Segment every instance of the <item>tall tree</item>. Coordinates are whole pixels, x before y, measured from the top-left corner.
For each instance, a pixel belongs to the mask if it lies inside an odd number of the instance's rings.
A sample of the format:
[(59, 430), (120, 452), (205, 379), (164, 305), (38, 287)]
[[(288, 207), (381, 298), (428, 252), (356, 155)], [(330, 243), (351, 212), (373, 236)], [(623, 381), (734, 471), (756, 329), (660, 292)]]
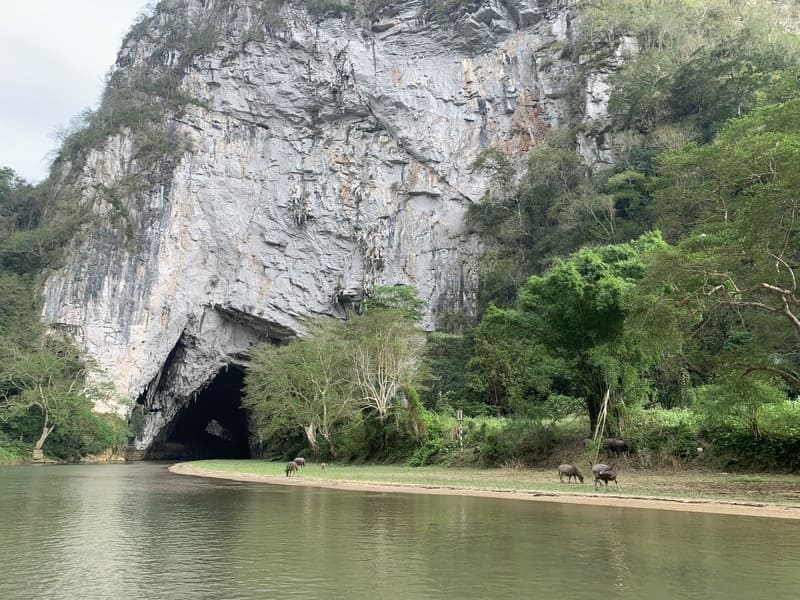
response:
[(645, 271), (644, 256), (652, 250), (663, 247), (664, 243), (657, 233), (651, 233), (629, 243), (580, 250), (568, 259), (558, 263), (541, 276), (532, 276), (520, 291), (517, 309), (526, 315), (531, 344), (538, 344), (550, 359), (566, 374), (571, 386), (570, 395), (583, 398), (592, 430), (596, 430), (604, 398), (615, 393), (619, 398), (637, 381), (638, 366), (647, 360), (634, 349), (627, 345), (624, 330), (629, 293)]
[(38, 416), (39, 430), (33, 448), (34, 458), (41, 458), (45, 442), (55, 429), (68, 423), (85, 406), (91, 406), (84, 389), (86, 366), (79, 353), (68, 344), (54, 338), (43, 337), (39, 346), (31, 351), (23, 349), (13, 344), (0, 342), (0, 404), (12, 411), (26, 411), (32, 408)]
[(350, 381), (356, 391), (362, 408), (375, 414), (380, 422), (384, 422), (398, 394), (404, 386), (412, 383), (421, 366), (421, 354), (425, 339), (414, 318), (414, 312), (402, 307), (390, 308), (370, 307), (368, 303), (363, 315), (354, 315), (348, 323), (347, 336), (348, 349), (346, 353), (350, 361)]
[(665, 156), (656, 195), (662, 220), (679, 212), (686, 216), (675, 232), (692, 228), (679, 244), (660, 258), (652, 273), (653, 284), (668, 292), (681, 308), (690, 336), (707, 360), (706, 375), (724, 362), (738, 364), (739, 373), (773, 373), (794, 386), (800, 385), (796, 366), (797, 346), (800, 339), (800, 301), (797, 288), (797, 269), (800, 256), (798, 229), (800, 205), (800, 98), (778, 105), (759, 109), (749, 116), (733, 121), (707, 146), (690, 146)]
[(312, 451), (317, 452), (319, 447), (318, 435), (325, 441), (327, 453), (335, 457), (334, 435), (337, 427), (350, 418), (357, 409), (348, 383), (346, 351), (341, 324), (317, 322), (311, 327), (307, 337), (279, 347), (265, 344), (257, 348), (252, 354), (250, 367), (245, 378), (245, 392), (243, 404), (253, 410), (267, 438), (286, 424), (301, 427)]

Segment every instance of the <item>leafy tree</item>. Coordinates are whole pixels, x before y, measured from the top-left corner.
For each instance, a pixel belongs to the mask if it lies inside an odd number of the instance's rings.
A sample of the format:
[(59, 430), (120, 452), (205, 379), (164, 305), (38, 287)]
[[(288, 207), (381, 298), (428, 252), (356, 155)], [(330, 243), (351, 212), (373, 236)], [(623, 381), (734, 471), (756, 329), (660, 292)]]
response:
[(391, 308), (372, 305), (368, 302), (362, 315), (355, 315), (350, 318), (346, 329), (347, 355), (350, 362), (349, 377), (362, 408), (375, 414), (381, 423), (385, 420), (398, 393), (406, 386), (413, 382), (421, 366), (421, 352), (424, 345), (424, 336), (415, 323), (414, 312), (405, 307)]
[(562, 140), (554, 139), (535, 149), (529, 156), (526, 174), (515, 187), (508, 162), (494, 149), (486, 151), (473, 166), (492, 177), (492, 184), (482, 201), (469, 207), (466, 217), (467, 228), (481, 236), (488, 249), (483, 263), (477, 313), (482, 314), (490, 304), (510, 308), (519, 288), (530, 274), (542, 272), (554, 257), (567, 255), (586, 243), (611, 243), (619, 237), (617, 213), (611, 197), (597, 189), (590, 172), (573, 149)]
[(611, 89), (609, 107), (615, 129), (635, 132), (648, 136), (663, 126), (677, 124), (696, 140), (708, 141), (729, 118), (742, 116), (760, 104), (785, 100), (798, 90), (796, 78), (783, 76), (795, 70), (800, 45), (794, 32), (798, 22), (782, 12), (779, 2), (742, 3), (717, 0), (698, 2), (691, 0), (602, 0), (586, 4), (582, 9), (586, 25), (578, 37), (578, 45), (586, 52), (604, 47), (597, 60), (602, 61), (608, 54), (608, 49), (617, 49), (622, 35), (636, 38), (636, 49), (610, 77)]
[(26, 182), (11, 169), (3, 166), (0, 170), (0, 230), (5, 236), (19, 230), (28, 230), (33, 228), (39, 223), (42, 207), (35, 194), (35, 188)]
[(560, 377), (563, 373), (563, 364), (552, 356), (543, 345), (536, 343), (529, 314), (513, 309), (500, 309), (491, 305), (479, 325), (469, 333), (472, 355), (467, 364), (467, 379), (470, 393), (490, 406), (498, 416), (510, 413), (528, 416), (542, 415), (539, 409), (552, 394), (560, 392)]
[(669, 100), (674, 115), (679, 118), (689, 116), (703, 134), (704, 139), (709, 140), (729, 118), (741, 117), (758, 105), (762, 90), (767, 91), (774, 86), (774, 81), (783, 71), (796, 64), (800, 49), (795, 37), (747, 27), (743, 30), (723, 36), (716, 44), (699, 48), (686, 63), (679, 68), (675, 74)]
[(286, 425), (302, 427), (311, 450), (317, 453), (319, 446), (318, 435), (324, 440), (327, 452), (335, 458), (334, 436), (336, 428), (351, 418), (357, 409), (348, 382), (346, 350), (341, 325), (319, 322), (312, 326), (307, 337), (279, 347), (265, 344), (254, 350), (246, 377), (243, 405), (253, 410), (258, 417), (265, 434), (269, 437)]
[[(734, 121), (709, 145), (688, 147), (664, 156), (657, 195), (659, 220), (666, 223), (668, 213), (679, 211), (692, 216), (682, 229), (673, 228), (673, 235), (691, 233), (681, 247), (702, 262), (705, 257), (717, 263), (716, 276), (708, 281), (715, 293), (742, 293), (742, 285), (755, 285), (764, 293), (774, 292), (791, 303), (791, 298), (779, 291), (794, 285), (793, 267), (799, 255), (794, 240), (796, 233), (797, 192), (800, 187), (800, 177), (795, 167), (800, 151), (800, 139), (796, 128), (800, 122), (800, 100), (794, 100), (784, 104), (760, 109), (748, 117)], [(718, 287), (725, 279), (724, 272), (736, 277), (732, 287)], [(700, 270), (702, 277), (710, 275), (708, 267)], [(777, 285), (779, 289), (772, 290), (766, 282)]]
[[(652, 289), (658, 287), (674, 304), (672, 327), (684, 330), (692, 361), (691, 368), (706, 382), (721, 369), (735, 368), (739, 375), (773, 374), (796, 388), (800, 383), (795, 366), (800, 332), (800, 303), (797, 298), (796, 269), (800, 255), (797, 243), (797, 221), (800, 181), (796, 166), (800, 157), (800, 99), (760, 109), (724, 128), (710, 145), (690, 146), (665, 156), (656, 194), (659, 219), (670, 226), (672, 236), (685, 235), (678, 245), (660, 256), (645, 284)], [(685, 222), (670, 221), (668, 216), (680, 212), (687, 217)]]
[(70, 205), (67, 198), (54, 195), (50, 185), (47, 181), (34, 187), (26, 183), (10, 169), (2, 168), (0, 172), (0, 269), (14, 272), (20, 275), (31, 275), (46, 267), (55, 265), (61, 257), (64, 245), (71, 239), (81, 219), (80, 210)]
[(351, 315), (347, 321), (340, 323), (316, 323), (305, 338), (278, 347), (264, 345), (253, 351), (251, 364), (245, 379), (245, 405), (255, 410), (266, 438), (272, 436), (288, 426), (301, 426), (313, 451), (318, 450), (317, 436), (324, 438), (329, 454), (336, 456), (334, 442), (338, 428), (354, 422), (361, 411), (375, 416), (385, 442), (385, 423), (399, 395), (411, 385), (421, 366), (421, 352), (425, 337), (415, 324), (421, 315), (421, 304), (414, 290), (405, 285), (375, 289), (364, 305), (362, 315)]
[(425, 386), (424, 395), (425, 405), (436, 410), (463, 407), (467, 395), (466, 364), (470, 356), (470, 344), (466, 336), (446, 333), (435, 332), (428, 335), (423, 356), (426, 367), (424, 381)]
[(584, 399), (592, 430), (596, 430), (605, 395), (615, 393), (619, 397), (627, 391), (640, 387), (635, 366), (646, 361), (646, 357), (627, 345), (623, 333), (628, 310), (628, 295), (645, 271), (644, 255), (665, 245), (657, 233), (650, 233), (630, 243), (580, 250), (565, 261), (560, 261), (543, 275), (531, 277), (520, 291), (517, 309), (527, 317), (530, 342), (539, 345), (547, 355), (566, 371), (570, 395)]
[(0, 440), (16, 440), (27, 448), (32, 446), (36, 457), (44, 451), (53, 456), (67, 458), (123, 446), (127, 439), (126, 427), (116, 415), (101, 415), (93, 411), (93, 397), (102, 391), (86, 385), (85, 376), (88, 365), (80, 352), (55, 334), (45, 331), (39, 320), (39, 303), (35, 297), (36, 283), (42, 269), (56, 265), (61, 258), (64, 245), (70, 240), (81, 220), (80, 210), (71, 204), (67, 186), (56, 195), (49, 181), (32, 187), (10, 169), (0, 167)]
[(734, 370), (719, 374), (714, 383), (696, 387), (693, 391), (696, 410), (704, 417), (708, 427), (720, 427), (726, 429), (745, 429), (754, 439), (760, 439), (762, 435), (760, 420), (763, 408), (771, 404), (778, 405), (787, 401), (786, 389), (778, 380), (760, 375), (743, 378)]
[(393, 286), (375, 286), (370, 292), (364, 304), (365, 312), (383, 310), (396, 312), (413, 324), (422, 318), (425, 302), (420, 299), (414, 287), (405, 285), (397, 285)]
[(498, 417), (508, 411), (508, 402), (510, 394), (510, 388), (514, 379), (514, 366), (521, 339), (516, 335), (509, 336), (506, 322), (513, 313), (490, 306), (479, 324), (470, 334), (472, 355), (467, 364), (468, 386), (473, 395), (480, 399), (494, 410)]
[(582, 6), (582, 14), (586, 22), (578, 36), (577, 43), (581, 51), (589, 51), (599, 47), (615, 49), (621, 36), (634, 36), (641, 51), (674, 52), (679, 58), (714, 39), (720, 30), (724, 31), (736, 23), (746, 12), (746, 6), (739, 13), (737, 4), (724, 0), (597, 0)]
[(35, 410), (39, 431), (34, 447), (34, 456), (41, 455), (45, 443), (56, 428), (63, 427), (82, 411), (84, 405), (91, 405), (83, 390), (86, 366), (79, 353), (69, 345), (52, 337), (43, 337), (39, 347), (31, 351), (26, 351), (14, 345), (6, 343), (0, 346), (0, 402), (6, 410), (13, 412)]
[(638, 55), (620, 70), (612, 75), (610, 79), (612, 90), (609, 100), (609, 108), (615, 128), (619, 130), (633, 130), (646, 134), (652, 132), (657, 126), (670, 119), (672, 112), (670, 107), (671, 89), (678, 66), (675, 62), (674, 56), (669, 53), (651, 50)]
[(34, 350), (42, 330), (41, 325), (38, 320), (38, 313), (32, 309), (34, 295), (32, 277), (0, 270), (0, 340), (4, 343)]

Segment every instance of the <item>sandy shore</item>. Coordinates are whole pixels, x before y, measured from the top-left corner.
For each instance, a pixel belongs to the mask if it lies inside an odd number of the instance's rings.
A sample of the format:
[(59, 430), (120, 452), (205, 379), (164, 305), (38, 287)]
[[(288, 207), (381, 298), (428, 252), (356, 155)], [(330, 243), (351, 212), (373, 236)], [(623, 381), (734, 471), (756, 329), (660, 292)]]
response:
[(238, 481), (266, 483), (279, 485), (306, 486), (340, 490), (484, 497), (603, 506), (654, 509), (790, 519), (800, 519), (800, 507), (773, 504), (724, 502), (701, 500), (685, 500), (605, 494), (563, 494), (551, 492), (508, 490), (495, 490), (465, 487), (431, 486), (338, 480), (321, 480), (298, 477), (292, 478), (275, 475), (260, 475), (206, 470), (197, 468), (188, 463), (179, 463), (169, 467), (169, 471), (177, 474)]

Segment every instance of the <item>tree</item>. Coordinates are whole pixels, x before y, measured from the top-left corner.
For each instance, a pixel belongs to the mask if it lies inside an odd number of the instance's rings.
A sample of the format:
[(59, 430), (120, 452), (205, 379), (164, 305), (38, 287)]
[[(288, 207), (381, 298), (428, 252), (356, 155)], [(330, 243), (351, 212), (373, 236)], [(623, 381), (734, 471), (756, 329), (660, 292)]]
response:
[(675, 198), (679, 198), (680, 208), (695, 216), (696, 227), (680, 246), (681, 257), (686, 263), (683, 273), (695, 273), (694, 281), (701, 284), (693, 291), (700, 297), (727, 306), (754, 309), (784, 318), (800, 333), (795, 271), (800, 255), (796, 242), (800, 204), (800, 175), (796, 167), (800, 154), (800, 98), (781, 105), (760, 109), (750, 116), (733, 122), (708, 146), (686, 148), (664, 157), (659, 198), (663, 211), (675, 208)]
[(36, 201), (35, 188), (26, 182), (11, 169), (6, 167), (0, 167), (0, 231), (5, 236), (18, 230), (25, 230), (34, 228), (38, 224), (41, 214), (41, 203)]
[(80, 355), (73, 347), (55, 338), (43, 336), (40, 345), (32, 351), (26, 351), (12, 344), (4, 343), (0, 346), (0, 402), (6, 410), (15, 411), (35, 410), (39, 418), (39, 432), (33, 447), (34, 458), (41, 458), (44, 445), (51, 433), (58, 427), (66, 425), (78, 413), (91, 404), (84, 392), (84, 377), (86, 373), (86, 366)]
[(646, 134), (651, 132), (660, 124), (668, 120), (671, 115), (669, 104), (670, 98), (670, 90), (677, 67), (674, 54), (657, 50), (649, 50), (638, 55), (622, 68), (611, 76), (612, 89), (609, 100), (609, 108), (615, 128), (622, 130), (633, 130)]
[(555, 256), (565, 256), (587, 242), (613, 242), (616, 238), (616, 217), (611, 197), (595, 191), (589, 170), (567, 141), (554, 138), (530, 152), (525, 176), (515, 186), (508, 161), (495, 149), (487, 150), (472, 166), (492, 178), (489, 190), (479, 203), (470, 205), (466, 217), (467, 228), (481, 237), (488, 250), (483, 261), (478, 301), (478, 313), (482, 315), (491, 303), (501, 308), (512, 306), (516, 292), (530, 274), (542, 272)]
[(384, 422), (398, 393), (404, 386), (412, 383), (421, 365), (421, 352), (424, 345), (424, 335), (405, 309), (370, 307), (368, 303), (364, 314), (351, 317), (346, 329), (347, 355), (350, 362), (349, 376), (362, 408), (375, 414), (380, 422)]
[(764, 92), (774, 89), (774, 79), (780, 77), (782, 72), (796, 64), (799, 49), (796, 36), (757, 28), (751, 24), (742, 30), (724, 35), (715, 44), (701, 47), (676, 71), (669, 100), (674, 117), (690, 117), (702, 134), (704, 140), (710, 140), (728, 119), (744, 116), (758, 105)]
[(760, 439), (762, 435), (760, 420), (760, 413), (765, 405), (784, 403), (787, 399), (785, 387), (773, 378), (757, 375), (745, 378), (740, 377), (737, 371), (734, 370), (718, 374), (713, 383), (697, 386), (693, 391), (695, 410), (702, 415), (708, 426), (729, 429), (743, 429), (756, 439)]
[(661, 128), (676, 126), (698, 141), (708, 142), (729, 118), (742, 116), (758, 105), (790, 99), (797, 91), (796, 66), (800, 49), (795, 31), (797, 19), (781, 13), (780, 2), (732, 2), (728, 0), (600, 0), (587, 3), (582, 11), (586, 23), (576, 39), (584, 54), (596, 51), (596, 43), (616, 51), (623, 36), (636, 38), (635, 50), (610, 77), (611, 90), (609, 108), (615, 129), (636, 132), (638, 138), (651, 137)]
[(692, 354), (692, 368), (706, 382), (720, 369), (734, 365), (739, 376), (769, 373), (798, 388), (800, 377), (795, 367), (800, 339), (800, 301), (797, 288), (796, 271), (800, 255), (797, 242), (800, 205), (800, 175), (796, 167), (800, 158), (800, 98), (779, 105), (762, 108), (743, 118), (734, 120), (706, 146), (689, 146), (664, 156), (655, 195), (661, 220), (679, 211), (690, 218), (673, 228), (673, 235), (685, 234), (679, 245), (658, 257), (646, 286), (660, 289), (674, 305), (673, 316), (685, 332)]
[(407, 285), (397, 285), (393, 286), (375, 286), (370, 292), (364, 303), (365, 312), (381, 310), (394, 311), (412, 324), (417, 322), (422, 318), (425, 304), (418, 296), (416, 289)]
[(447, 407), (458, 408), (464, 401), (467, 387), (466, 374), (466, 364), (470, 357), (470, 347), (466, 336), (439, 332), (428, 334), (423, 357), (426, 367), (426, 376), (424, 382), (426, 389), (424, 395), (426, 407), (438, 410)]
[(492, 407), (498, 416), (511, 412), (520, 415), (533, 416), (542, 412), (535, 408), (542, 406), (551, 395), (562, 391), (557, 380), (563, 370), (558, 360), (554, 359), (541, 344), (537, 344), (529, 315), (516, 309), (501, 309), (491, 305), (479, 324), (468, 336), (473, 354), (467, 363), (467, 382), (473, 395)]
[(508, 410), (510, 391), (514, 379), (514, 362), (518, 355), (515, 350), (519, 349), (519, 336), (515, 332), (509, 337), (506, 322), (513, 320), (513, 312), (500, 309), (492, 305), (488, 308), (479, 325), (470, 332), (469, 337), (471, 345), (471, 357), (466, 365), (468, 388), (473, 395), (492, 408), (498, 417)]
[(637, 373), (646, 361), (623, 335), (628, 309), (628, 295), (645, 271), (644, 255), (664, 246), (659, 233), (649, 233), (630, 243), (580, 250), (568, 259), (557, 263), (543, 275), (531, 277), (520, 292), (516, 309), (526, 316), (529, 343), (538, 345), (566, 374), (572, 395), (584, 399), (592, 430), (596, 430), (605, 396), (612, 394), (623, 395), (625, 391), (640, 387)]
[(308, 336), (282, 346), (262, 345), (254, 350), (246, 377), (243, 404), (259, 415), (268, 436), (287, 424), (301, 427), (312, 451), (317, 452), (319, 447), (318, 436), (322, 437), (331, 456), (337, 456), (333, 438), (337, 427), (351, 418), (356, 408), (348, 381), (346, 349), (341, 324), (317, 322), (311, 326)]

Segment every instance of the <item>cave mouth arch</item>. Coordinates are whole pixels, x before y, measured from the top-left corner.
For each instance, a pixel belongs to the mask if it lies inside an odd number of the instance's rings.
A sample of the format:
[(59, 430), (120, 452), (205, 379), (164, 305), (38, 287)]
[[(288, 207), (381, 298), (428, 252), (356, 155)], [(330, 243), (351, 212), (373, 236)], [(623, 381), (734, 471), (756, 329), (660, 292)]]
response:
[(248, 411), (241, 406), (244, 382), (244, 370), (234, 365), (230, 365), (220, 371), (209, 384), (183, 406), (169, 429), (169, 433), (163, 441), (155, 444), (148, 453), (148, 459), (246, 459), (251, 457)]

